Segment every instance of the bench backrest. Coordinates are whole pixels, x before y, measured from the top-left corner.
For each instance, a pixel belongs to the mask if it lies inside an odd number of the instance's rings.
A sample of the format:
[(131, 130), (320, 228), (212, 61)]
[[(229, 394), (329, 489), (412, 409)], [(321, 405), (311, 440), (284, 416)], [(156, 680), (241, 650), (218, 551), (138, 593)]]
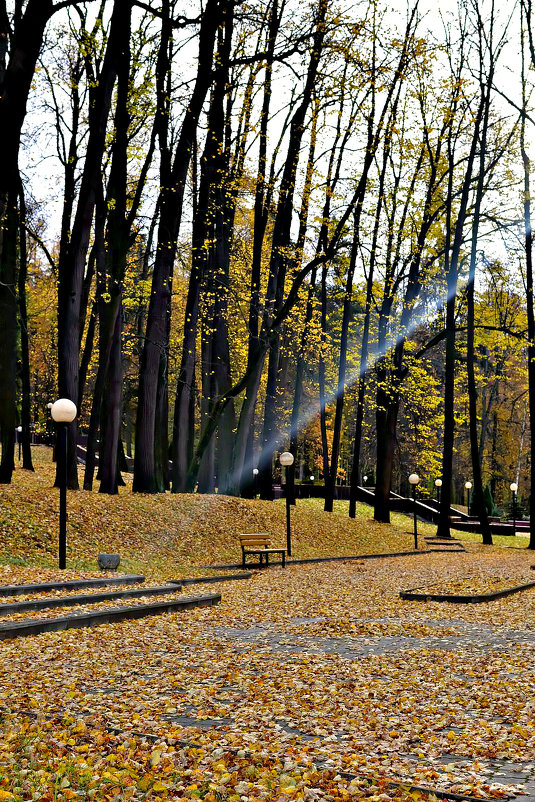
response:
[(239, 535), (240, 545), (243, 547), (247, 546), (260, 547), (268, 547), (270, 544), (270, 538), (268, 533), (261, 533), (241, 534)]

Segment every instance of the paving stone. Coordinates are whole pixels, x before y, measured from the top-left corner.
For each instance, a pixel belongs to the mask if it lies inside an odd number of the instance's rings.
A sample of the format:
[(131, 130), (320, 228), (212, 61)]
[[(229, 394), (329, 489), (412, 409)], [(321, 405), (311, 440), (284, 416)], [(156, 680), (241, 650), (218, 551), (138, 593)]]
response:
[(199, 719), (184, 715), (171, 715), (169, 716), (164, 716), (162, 720), (178, 724), (183, 727), (193, 727), (202, 731), (206, 731), (211, 729), (229, 725), (234, 721), (230, 718), (206, 719)]

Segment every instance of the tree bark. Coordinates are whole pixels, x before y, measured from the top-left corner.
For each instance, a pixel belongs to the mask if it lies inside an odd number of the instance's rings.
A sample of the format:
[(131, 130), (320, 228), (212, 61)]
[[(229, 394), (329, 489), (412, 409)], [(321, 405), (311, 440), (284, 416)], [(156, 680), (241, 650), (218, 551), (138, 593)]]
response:
[[(528, 549), (535, 549), (535, 326), (534, 297), (533, 260), (533, 237), (531, 217), (531, 165), (529, 156), (526, 149), (525, 134), (526, 87), (524, 57), (524, 29), (522, 25), (522, 71), (523, 113), (521, 123), (521, 153), (524, 170), (524, 246), (526, 262), (526, 275), (525, 284), (528, 346), (527, 350), (528, 396), (529, 417), (531, 434), (530, 451), (530, 519), (531, 523)], [(531, 36), (531, 2), (529, 2), (526, 13), (530, 37), (531, 59), (535, 65), (535, 56)]]
[[(267, 149), (267, 132), (272, 91), (272, 73), (275, 45), (280, 26), (280, 20), (278, 0), (272, 0), (266, 44), (265, 74), (262, 109), (260, 117), (258, 166), (255, 187), (255, 196), (253, 218), (253, 250), (251, 264), (250, 295), (248, 321), (248, 367), (252, 364), (258, 345), (259, 328), (261, 315), (261, 303), (260, 299), (262, 256), (272, 186), (266, 187)], [(246, 438), (238, 432), (233, 446), (231, 480), (227, 488), (229, 493), (252, 493), (254, 483), (252, 477), (254, 445), (254, 415), (257, 395), (253, 399), (246, 400), (244, 418), (247, 422)], [(252, 402), (252, 410), (248, 409)]]
[[(98, 187), (101, 177), (102, 158), (106, 146), (107, 126), (119, 61), (124, 50), (128, 45), (129, 26), (124, 26), (124, 19), (129, 17), (132, 0), (115, 0), (110, 23), (110, 31), (102, 66), (89, 115), (87, 150), (78, 195), (78, 202), (72, 225), (69, 241), (59, 258), (58, 318), (58, 384), (60, 396), (77, 401), (79, 396), (79, 354), (84, 274)], [(78, 488), (76, 449), (77, 424), (75, 420), (68, 428), (68, 486), (74, 489)]]
[[(167, 476), (162, 475), (162, 464), (156, 470), (155, 439), (167, 431), (167, 414), (160, 402), (159, 409), (164, 419), (157, 418), (158, 399), (162, 400), (166, 396), (167, 366), (169, 315), (173, 270), (183, 206), (184, 192), (198, 120), (213, 77), (212, 68), (214, 44), (223, 9), (232, 5), (228, 0), (207, 0), (200, 26), (198, 67), (194, 88), (185, 113), (172, 165), (169, 170), (165, 162), (167, 150), (167, 132), (160, 131), (160, 151), (164, 159), (161, 171), (160, 216), (158, 231), (158, 244), (153, 274), (145, 339), (141, 359), (136, 429), (136, 441), (133, 492), (157, 493), (167, 482)], [(181, 376), (180, 382), (189, 378)], [(186, 407), (189, 412), (189, 400)]]
[[(0, 483), (10, 483), (14, 466), (16, 414), (17, 288), (17, 243), (19, 234), (18, 205), (20, 182), (18, 162), (22, 127), (24, 122), (29, 94), (47, 23), (54, 12), (52, 0), (28, 0), (23, 14), (19, 13), (11, 29), (5, 1), (0, 6), (0, 38), (3, 43), (0, 72), (0, 150), (4, 164), (0, 173), (0, 398), (0, 440), (2, 451), (0, 466)], [(6, 46), (9, 41), (9, 56), (6, 63)]]
[[(291, 242), (291, 223), (294, 201), (295, 181), (302, 139), (304, 132), (306, 115), (312, 99), (312, 95), (324, 43), (327, 6), (326, 0), (319, 0), (315, 20), (315, 30), (310, 58), (301, 102), (292, 117), (287, 154), (283, 172), (272, 237), (270, 264), (263, 327), (270, 321), (274, 309), (279, 308), (283, 299), (288, 257), (287, 252)], [(276, 392), (280, 343), (279, 336), (274, 336), (269, 351), (269, 356), (262, 440), (262, 450), (259, 462), (259, 486), (261, 498), (272, 499), (272, 469), (273, 453), (278, 444), (279, 437), (276, 413)]]
[(31, 396), (30, 363), (28, 332), (28, 322), (26, 298), (27, 261), (26, 227), (26, 210), (24, 192), (21, 185), (19, 200), (20, 223), (19, 228), (19, 261), (18, 284), (18, 298), (20, 329), (21, 379), (22, 392), (21, 411), (21, 421), (22, 431), (20, 435), (22, 442), (22, 468), (27, 470), (34, 471), (31, 449)]

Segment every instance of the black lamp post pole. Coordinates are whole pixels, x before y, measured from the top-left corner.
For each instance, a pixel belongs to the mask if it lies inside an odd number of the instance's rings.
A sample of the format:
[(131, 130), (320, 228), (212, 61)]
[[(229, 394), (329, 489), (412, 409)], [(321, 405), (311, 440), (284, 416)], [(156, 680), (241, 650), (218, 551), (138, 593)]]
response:
[(286, 517), (287, 539), (287, 554), (290, 558), (291, 554), (291, 513), (290, 515), (291, 507), (291, 502), (289, 486), (289, 476), (290, 466), (286, 466)]
[(470, 515), (470, 498), (471, 490), (469, 487), (467, 490), (467, 511), (469, 517)]
[(413, 500), (414, 522), (414, 547), (416, 551), (418, 548), (418, 543), (417, 536), (418, 538), (417, 527), (417, 522), (416, 499), (416, 485), (414, 484), (412, 488), (413, 496)]
[(67, 423), (58, 423), (58, 456), (60, 471), (60, 484), (59, 488), (60, 494), (59, 525), (59, 569), (66, 569), (67, 524), (67, 500), (66, 496), (67, 486)]
[(439, 486), (437, 486), (437, 503), (441, 504), (440, 503), (441, 487)]
[(513, 518), (513, 536), (516, 536), (516, 527), (517, 509), (516, 498), (517, 500), (517, 495), (516, 491), (513, 491), (512, 496)]

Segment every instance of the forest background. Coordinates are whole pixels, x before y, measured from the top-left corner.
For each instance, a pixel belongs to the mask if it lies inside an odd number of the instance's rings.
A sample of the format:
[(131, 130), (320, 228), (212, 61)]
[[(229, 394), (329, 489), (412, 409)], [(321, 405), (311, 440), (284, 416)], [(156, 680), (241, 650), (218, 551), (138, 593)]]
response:
[(355, 515), (355, 489), (365, 476), (375, 488), (375, 519), (389, 521), (389, 489), (406, 494), (408, 473), (417, 471), (429, 493), (442, 478), (440, 534), (449, 535), (449, 502), (463, 502), (465, 480), (474, 482), (474, 510), (482, 516), (483, 538), (489, 540), (485, 495), (506, 509), (512, 480), (519, 484), (522, 507), (529, 514), (535, 467), (531, 421), (535, 419), (535, 369), (530, 181), (534, 49), (531, 0), (497, 7), (491, 0), (466, 0), (425, 14), (416, 3), (397, 11), (370, 0), (347, 5), (329, 0), (274, 0), (270, 2), (143, 0), (4, 0), (0, 4), (0, 378), (0, 482), (11, 482), (19, 425), (24, 469), (32, 469), (31, 442), (54, 432), (47, 405), (58, 396), (73, 400), (79, 416), (69, 429), (69, 485), (77, 488), (76, 443), (84, 445), (84, 488), (116, 494), (129, 458), (133, 461), (133, 492), (196, 491), (273, 497), (273, 483), (281, 478), (276, 455), (287, 448), (297, 456), (288, 480), (325, 485), (325, 508), (331, 511), (337, 483), (350, 484), (350, 515)]

